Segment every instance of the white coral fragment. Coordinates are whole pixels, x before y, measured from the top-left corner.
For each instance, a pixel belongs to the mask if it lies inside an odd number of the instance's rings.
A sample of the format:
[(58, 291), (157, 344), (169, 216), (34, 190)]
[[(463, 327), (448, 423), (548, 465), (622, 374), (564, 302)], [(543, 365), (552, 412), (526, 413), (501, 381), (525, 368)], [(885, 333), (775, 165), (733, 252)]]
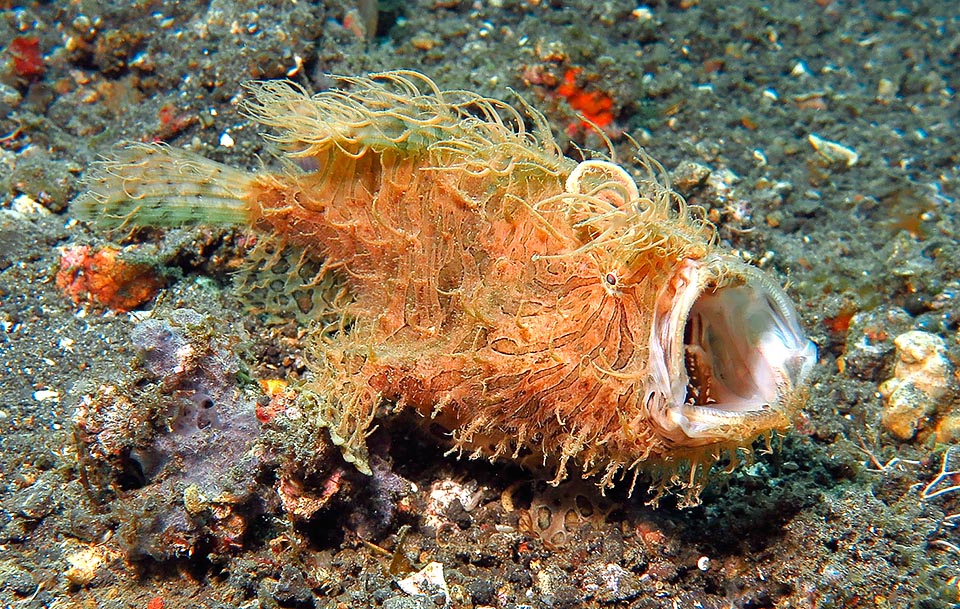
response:
[(397, 582), (401, 590), (412, 596), (423, 595), (435, 600), (442, 600), (442, 606), (446, 607), (450, 606), (450, 593), (444, 577), (443, 566), (440, 562), (430, 562), (421, 570)]

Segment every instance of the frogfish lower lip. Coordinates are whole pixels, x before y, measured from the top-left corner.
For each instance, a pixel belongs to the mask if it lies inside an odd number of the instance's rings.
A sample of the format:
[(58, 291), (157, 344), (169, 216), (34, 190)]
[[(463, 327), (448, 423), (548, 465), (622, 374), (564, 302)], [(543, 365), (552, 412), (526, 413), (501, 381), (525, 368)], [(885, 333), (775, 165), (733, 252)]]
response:
[(802, 387), (817, 358), (816, 346), (801, 331), (794, 307), (779, 285), (762, 271), (728, 255), (714, 254), (702, 259), (684, 261), (671, 284), (660, 295), (651, 335), (651, 368), (655, 382), (666, 399), (661, 405), (651, 404), (651, 414), (666, 436), (680, 445), (694, 446), (718, 442), (745, 441), (771, 430), (785, 428), (802, 392)]

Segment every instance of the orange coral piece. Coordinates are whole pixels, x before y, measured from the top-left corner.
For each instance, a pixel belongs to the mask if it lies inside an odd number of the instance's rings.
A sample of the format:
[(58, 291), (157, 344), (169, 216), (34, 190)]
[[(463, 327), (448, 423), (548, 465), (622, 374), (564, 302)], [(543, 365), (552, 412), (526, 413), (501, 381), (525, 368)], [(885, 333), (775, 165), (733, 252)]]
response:
[(88, 299), (115, 311), (124, 312), (129, 311), (150, 300), (163, 285), (163, 281), (150, 265), (122, 260), (119, 249), (108, 247), (96, 250), (88, 246), (75, 246), (62, 249), (60, 268), (56, 276), (56, 285), (75, 302)]
[(577, 84), (576, 80), (582, 69), (577, 67), (568, 69), (564, 76), (563, 83), (557, 87), (556, 92), (567, 100), (571, 107), (578, 111), (591, 123), (601, 128), (607, 127), (613, 123), (613, 98), (603, 91), (586, 91)]
[(8, 51), (13, 60), (13, 66), (17, 75), (24, 78), (31, 79), (41, 76), (45, 72), (45, 67), (42, 55), (40, 49), (39, 41), (37, 37), (20, 36), (13, 39), (8, 47)]
[(153, 598), (149, 601), (147, 605), (147, 609), (164, 609), (165, 604), (162, 597), (158, 596)]
[(843, 334), (847, 332), (853, 317), (856, 312), (855, 310), (845, 310), (835, 316), (826, 318), (823, 322), (830, 331), (836, 334)]

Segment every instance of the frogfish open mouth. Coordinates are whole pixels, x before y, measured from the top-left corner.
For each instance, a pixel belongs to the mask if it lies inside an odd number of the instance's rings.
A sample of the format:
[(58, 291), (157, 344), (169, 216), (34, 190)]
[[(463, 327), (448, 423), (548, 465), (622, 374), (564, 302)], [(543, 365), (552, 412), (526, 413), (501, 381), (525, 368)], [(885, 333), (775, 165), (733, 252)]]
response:
[(607, 488), (626, 475), (649, 474), (655, 498), (669, 489), (681, 495), (681, 504), (695, 504), (711, 466), (725, 456), (733, 460), (756, 439), (787, 428), (805, 396), (804, 382), (816, 360), (816, 349), (801, 331), (793, 305), (774, 279), (717, 247), (714, 229), (667, 186), (659, 165), (641, 153), (630, 171), (605, 154), (579, 161), (563, 156), (541, 113), (463, 91), (442, 91), (421, 73), (401, 71), (341, 80), (345, 86), (311, 96), (285, 80), (248, 83), (244, 113), (268, 128), (282, 167), (275, 171), (245, 172), (166, 145), (128, 144), (89, 172), (88, 191), (74, 204), (77, 214), (106, 226), (211, 224), (247, 226), (259, 240), (238, 280), (241, 298), (263, 317), (296, 318), (309, 325), (310, 375), (296, 387), (304, 423), (326, 431), (351, 463), (369, 473), (365, 440), (377, 417), (408, 408), (448, 432), (453, 449), (475, 457), (510, 458), (550, 469), (557, 483), (573, 470)]

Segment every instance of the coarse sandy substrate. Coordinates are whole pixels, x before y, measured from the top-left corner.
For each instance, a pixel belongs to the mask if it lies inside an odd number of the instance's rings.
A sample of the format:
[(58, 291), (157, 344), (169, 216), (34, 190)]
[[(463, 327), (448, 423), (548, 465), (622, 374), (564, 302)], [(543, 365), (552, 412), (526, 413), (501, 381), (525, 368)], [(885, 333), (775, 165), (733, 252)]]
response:
[[(957, 18), (947, 3), (756, 3), (686, 2), (645, 6), (622, 2), (424, 2), (409, 3), (155, 2), (123, 6), (35, 4), (0, 11), (0, 322), (4, 365), (0, 386), (0, 605), (20, 607), (400, 607), (455, 606), (946, 607), (956, 603), (960, 545), (951, 516), (959, 511), (953, 470), (960, 467), (951, 427), (956, 406), (958, 250)], [(269, 151), (234, 105), (244, 79), (289, 77), (314, 90), (329, 86), (325, 73), (355, 74), (395, 68), (421, 69), (445, 88), (461, 88), (504, 99), (517, 95), (544, 111), (564, 142), (603, 148), (578, 115), (585, 115), (625, 148), (628, 133), (673, 173), (675, 186), (717, 224), (724, 242), (784, 280), (821, 355), (805, 412), (775, 451), (716, 479), (697, 508), (680, 511), (664, 501), (656, 511), (620, 489), (603, 498), (590, 483), (549, 488), (518, 467), (456, 459), (409, 421), (386, 422), (369, 441), (377, 458), (372, 479), (357, 475), (320, 439), (270, 417), (283, 404), (282, 387), (255, 382), (301, 375), (301, 329), (294, 323), (267, 325), (241, 310), (228, 281), (247, 245), (242, 234), (205, 229), (100, 233), (72, 220), (69, 205), (89, 164), (119, 140), (166, 141), (248, 169), (271, 163)], [(57, 282), (65, 257), (84, 264), (109, 241), (124, 248), (121, 258), (158, 284), (128, 313), (106, 312), (69, 278)], [(908, 377), (911, 338), (925, 344), (924, 377)], [(149, 359), (174, 343), (200, 355), (189, 362)]]

